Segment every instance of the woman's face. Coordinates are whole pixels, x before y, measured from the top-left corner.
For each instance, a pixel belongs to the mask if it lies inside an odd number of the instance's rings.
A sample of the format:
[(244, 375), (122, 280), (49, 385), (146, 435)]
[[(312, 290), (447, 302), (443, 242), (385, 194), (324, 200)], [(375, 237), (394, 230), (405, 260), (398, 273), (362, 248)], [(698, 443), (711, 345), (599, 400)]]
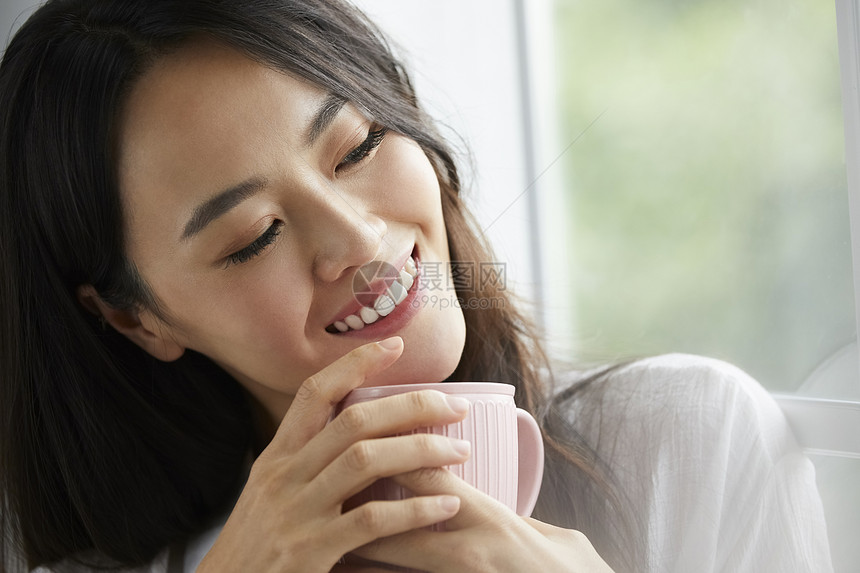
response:
[[(448, 273), (448, 249), (438, 180), (425, 154), (414, 141), (392, 132), (384, 133), (350, 104), (340, 105), (319, 87), (263, 67), (225, 47), (197, 43), (161, 61), (134, 85), (121, 116), (119, 135), (119, 174), (127, 226), (128, 254), (170, 318), (167, 324), (145, 310), (141, 321), (166, 342), (206, 354), (244, 385), (265, 408), (274, 423), (280, 420), (302, 381), (356, 346), (396, 334), (404, 338), (405, 350), (399, 361), (366, 385), (438, 381), (448, 376), (459, 362), (466, 331), (461, 310), (451, 303), (445, 308), (419, 304), (429, 281), (415, 280), (405, 300), (370, 325), (340, 333), (337, 328), (348, 315), (361, 316), (353, 285), (358, 269), (375, 261), (409, 273), (408, 257), (418, 258), (417, 267)], [(365, 306), (373, 306), (376, 296), (361, 299)], [(368, 290), (375, 292), (386, 286), (373, 283)]]

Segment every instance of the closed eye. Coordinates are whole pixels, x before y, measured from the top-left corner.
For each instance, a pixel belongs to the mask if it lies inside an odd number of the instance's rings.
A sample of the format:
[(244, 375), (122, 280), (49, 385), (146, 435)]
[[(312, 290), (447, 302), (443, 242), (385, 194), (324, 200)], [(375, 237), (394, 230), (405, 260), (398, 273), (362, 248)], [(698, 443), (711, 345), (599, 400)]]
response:
[(370, 130), (365, 140), (346, 155), (336, 167), (336, 171), (346, 168), (359, 163), (369, 156), (382, 142), (389, 129), (383, 127), (375, 130)]
[(248, 246), (226, 257), (225, 262), (225, 268), (234, 265), (245, 263), (257, 256), (276, 240), (276, 238), (280, 233), (284, 224), (283, 221), (276, 220), (267, 228), (265, 232), (261, 235)]

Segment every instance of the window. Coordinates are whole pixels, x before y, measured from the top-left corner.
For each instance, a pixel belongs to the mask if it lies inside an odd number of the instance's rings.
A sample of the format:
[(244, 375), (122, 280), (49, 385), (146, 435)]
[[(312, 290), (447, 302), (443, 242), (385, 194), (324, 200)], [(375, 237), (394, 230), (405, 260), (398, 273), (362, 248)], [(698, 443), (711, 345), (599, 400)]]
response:
[[(565, 275), (546, 274), (547, 325), (554, 339), (564, 339), (585, 359), (679, 351), (711, 355), (740, 365), (774, 393), (816, 465), (829, 525), (836, 571), (855, 570), (860, 553), (849, 533), (860, 527), (860, 385), (854, 279), (860, 238), (860, 219), (850, 209), (859, 207), (860, 131), (857, 66), (860, 47), (855, 3), (820, 0), (703, 0), (688, 2), (669, 0), (550, 0), (528, 4), (532, 30), (525, 47), (542, 59), (553, 53), (555, 78), (533, 83), (544, 106), (557, 109), (556, 132), (544, 147), (562, 150), (563, 186), (539, 214), (567, 238), (543, 243), (567, 245), (550, 256)], [(537, 159), (538, 166), (557, 158), (552, 154)]]
[[(565, 206), (571, 229), (566, 261), (573, 274), (572, 334), (583, 356), (680, 351), (717, 356), (738, 364), (773, 391), (797, 390), (822, 362), (855, 342), (855, 322), (836, 24), (833, 4), (819, 0), (746, 0), (682, 2), (671, 0), (611, 0), (578, 2), (558, 0), (553, 7), (556, 29), (561, 135), (569, 141), (588, 130), (562, 157), (566, 183)], [(845, 392), (860, 399), (860, 385)]]

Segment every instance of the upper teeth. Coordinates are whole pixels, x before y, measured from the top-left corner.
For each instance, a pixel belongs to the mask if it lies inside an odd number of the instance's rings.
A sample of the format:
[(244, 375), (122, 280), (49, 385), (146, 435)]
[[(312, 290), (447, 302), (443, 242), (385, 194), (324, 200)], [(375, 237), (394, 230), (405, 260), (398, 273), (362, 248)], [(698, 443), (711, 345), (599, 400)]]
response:
[(362, 329), (365, 325), (370, 324), (391, 313), (397, 305), (405, 299), (417, 276), (417, 270), (415, 260), (410, 255), (396, 279), (385, 292), (377, 297), (374, 302), (372, 307), (362, 306), (357, 313), (349, 315), (342, 320), (335, 321), (333, 325), (338, 331), (343, 332)]

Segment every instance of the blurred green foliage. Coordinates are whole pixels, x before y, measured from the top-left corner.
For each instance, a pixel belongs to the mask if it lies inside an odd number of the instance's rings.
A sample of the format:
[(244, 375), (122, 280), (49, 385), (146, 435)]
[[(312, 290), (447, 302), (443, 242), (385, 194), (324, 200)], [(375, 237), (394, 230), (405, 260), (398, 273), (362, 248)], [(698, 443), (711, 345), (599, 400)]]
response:
[(834, 4), (825, 0), (557, 0), (556, 9), (562, 139), (573, 140), (597, 115), (604, 114), (564, 157), (572, 240), (568, 261), (576, 281), (573, 322), (581, 359), (590, 359), (680, 351), (716, 356), (740, 365), (773, 391), (795, 389), (819, 363), (856, 337), (839, 72)]

